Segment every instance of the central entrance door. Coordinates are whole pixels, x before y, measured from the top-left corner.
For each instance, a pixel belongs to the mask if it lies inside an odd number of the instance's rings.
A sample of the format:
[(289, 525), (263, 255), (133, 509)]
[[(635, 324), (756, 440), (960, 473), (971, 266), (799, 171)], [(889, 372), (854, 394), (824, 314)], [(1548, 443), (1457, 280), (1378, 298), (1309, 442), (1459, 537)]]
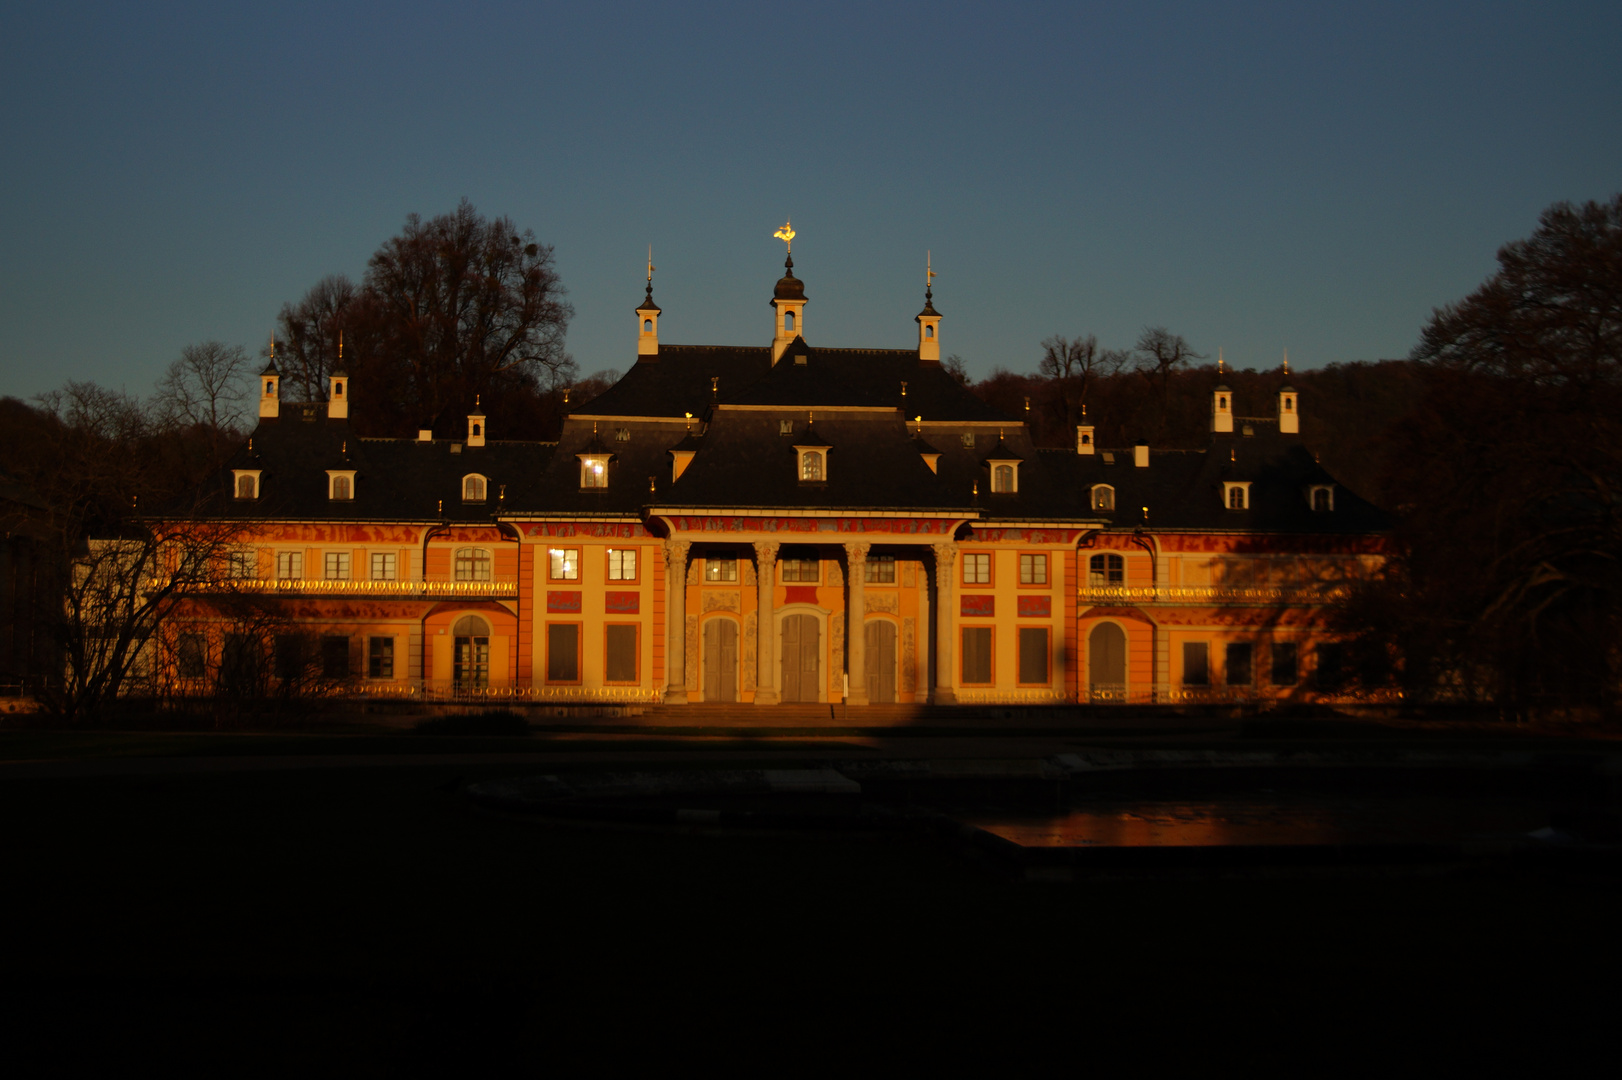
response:
[(865, 623), (865, 655), (864, 659), (869, 703), (874, 704), (896, 703), (896, 629), (893, 623), (879, 618)]
[(703, 664), (704, 676), (703, 693), (705, 702), (736, 702), (738, 698), (738, 626), (732, 619), (717, 617), (705, 623)]
[(815, 702), (819, 701), (820, 643), (820, 630), (818, 621), (813, 615), (786, 615), (782, 625), (782, 700), (786, 702)]
[(1114, 623), (1099, 623), (1089, 635), (1089, 680), (1092, 700), (1096, 702), (1124, 701), (1126, 696), (1126, 638), (1122, 629)]
[(455, 689), (460, 690), (484, 688), (488, 685), (490, 660), (489, 625), (481, 618), (470, 615), (462, 618), (453, 626), (454, 648), (453, 684)]

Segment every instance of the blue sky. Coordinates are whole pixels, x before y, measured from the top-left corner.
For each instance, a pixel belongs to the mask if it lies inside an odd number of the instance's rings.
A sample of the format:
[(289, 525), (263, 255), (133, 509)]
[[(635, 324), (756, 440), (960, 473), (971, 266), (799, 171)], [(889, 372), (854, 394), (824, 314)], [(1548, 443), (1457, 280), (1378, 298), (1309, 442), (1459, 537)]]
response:
[(568, 341), (583, 373), (632, 363), (645, 245), (653, 243), (664, 340), (700, 344), (766, 343), (770, 335), (768, 298), (783, 257), (771, 231), (792, 214), (812, 344), (899, 348), (914, 340), (926, 249), (934, 252), (945, 351), (962, 354), (973, 373), (1034, 369), (1043, 337), (1089, 333), (1120, 347), (1159, 323), (1239, 366), (1274, 366), (1285, 347), (1297, 366), (1405, 355), (1432, 307), (1464, 296), (1492, 271), (1496, 247), (1530, 232), (1548, 203), (1608, 198), (1622, 187), (1622, 6), (1614, 3), (609, 5), (491, 4), (11, 4), (0, 8), (0, 394), (30, 396), (79, 377), (144, 393), (185, 343), (214, 338), (258, 348), (281, 307), (331, 271), (361, 277), (368, 257), (414, 211), (431, 217), (467, 197), (485, 214), (506, 214), (550, 244), (577, 312)]

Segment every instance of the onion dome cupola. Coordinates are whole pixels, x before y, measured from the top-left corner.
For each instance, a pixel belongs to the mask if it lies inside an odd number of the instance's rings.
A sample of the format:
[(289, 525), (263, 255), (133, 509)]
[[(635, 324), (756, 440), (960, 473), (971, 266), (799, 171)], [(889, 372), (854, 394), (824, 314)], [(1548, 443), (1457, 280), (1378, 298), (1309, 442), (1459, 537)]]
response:
[(661, 310), (652, 297), (651, 279), (655, 268), (651, 261), (651, 247), (650, 245), (647, 266), (647, 279), (645, 299), (636, 310), (638, 325), (638, 362), (642, 362), (644, 358), (655, 360), (658, 355), (658, 337), (657, 324)]
[(793, 275), (792, 239), (796, 234), (787, 223), (773, 235), (788, 245), (784, 276), (777, 281), (770, 303), (774, 310), (774, 330), (771, 359), (774, 366), (795, 338), (803, 336), (803, 309), (807, 301), (803, 282)]
[(932, 280), (935, 275), (932, 269), (932, 257), (926, 254), (926, 291), (924, 308), (914, 319), (919, 325), (919, 358), (922, 363), (940, 363), (939, 327), (941, 316), (932, 305)]

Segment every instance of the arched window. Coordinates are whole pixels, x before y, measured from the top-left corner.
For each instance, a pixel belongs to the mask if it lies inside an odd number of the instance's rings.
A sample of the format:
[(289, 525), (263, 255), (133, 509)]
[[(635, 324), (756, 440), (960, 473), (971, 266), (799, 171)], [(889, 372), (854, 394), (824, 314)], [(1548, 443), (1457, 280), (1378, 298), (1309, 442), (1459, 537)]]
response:
[(1219, 408), (1226, 409), (1227, 407), (1227, 401), (1226, 397), (1218, 397), (1218, 404)]
[(933, 339), (935, 332), (934, 326), (926, 326), (924, 332), (925, 339)]
[(998, 464), (993, 467), (992, 474), (992, 491), (998, 493), (1009, 493), (1015, 491), (1015, 473), (1014, 466), (1007, 464)]
[(1311, 488), (1311, 505), (1313, 510), (1319, 512), (1328, 512), (1333, 510), (1333, 492), (1331, 486), (1324, 485)]
[(349, 477), (344, 475), (334, 476), (332, 483), (332, 500), (349, 500), (351, 496), (351, 481)]
[(334, 396), (344, 396), (344, 385), (342, 381), (335, 381), (333, 387)]
[(1122, 556), (1113, 554), (1098, 554), (1091, 557), (1089, 563), (1089, 586), (1098, 587), (1124, 584), (1124, 560)]
[(463, 478), (463, 501), (476, 502), (485, 500), (487, 487), (485, 478), (477, 474), (470, 474)]
[(643, 322), (642, 329), (644, 333), (651, 333), (653, 330), (653, 324), (651, 319), (645, 319)]
[(1229, 484), (1227, 495), (1227, 508), (1235, 510), (1242, 510), (1246, 508), (1246, 491), (1244, 486), (1240, 484)]
[(473, 423), (471, 432), (472, 436), (477, 437), (482, 436), (482, 425), (478, 423)]
[(801, 453), (800, 470), (800, 480), (805, 481), (821, 481), (825, 478), (824, 457), (822, 451), (808, 450)]
[(795, 331), (795, 316), (792, 310), (784, 313), (784, 331), (791, 333)]
[(475, 689), (487, 686), (489, 679), (490, 628), (483, 618), (469, 615), (458, 620), (453, 628), (453, 682), (456, 689)]
[(1113, 511), (1115, 507), (1115, 495), (1113, 487), (1106, 485), (1095, 485), (1092, 490), (1093, 509), (1097, 511)]
[(607, 467), (609, 462), (607, 456), (581, 456), (580, 484), (581, 488), (599, 489), (608, 487)]
[(256, 499), (257, 478), (250, 474), (243, 473), (238, 475), (236, 483), (236, 498), (241, 499)]
[(469, 547), (457, 549), (454, 554), (454, 577), (456, 581), (491, 581), (491, 553), (486, 549)]

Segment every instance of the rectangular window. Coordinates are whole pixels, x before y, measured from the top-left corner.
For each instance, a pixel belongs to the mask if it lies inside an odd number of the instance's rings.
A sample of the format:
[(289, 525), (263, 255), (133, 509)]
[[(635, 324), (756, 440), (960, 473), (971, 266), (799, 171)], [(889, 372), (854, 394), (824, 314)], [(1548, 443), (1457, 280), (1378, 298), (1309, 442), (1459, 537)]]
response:
[(786, 583), (815, 583), (819, 581), (820, 569), (820, 561), (813, 559), (784, 559), (779, 562), (782, 569), (782, 581)]
[(989, 627), (964, 627), (961, 634), (962, 647), (961, 667), (963, 684), (990, 684), (992, 680), (992, 659), (993, 629)]
[(963, 563), (962, 580), (963, 584), (991, 584), (991, 555), (987, 553), (968, 553), (963, 556)]
[(637, 549), (608, 549), (608, 580), (615, 581), (633, 582), (637, 580)]
[(738, 561), (734, 558), (705, 557), (704, 580), (708, 582), (733, 582), (738, 580)]
[(394, 637), (369, 637), (368, 646), (368, 674), (370, 678), (389, 679), (394, 678)]
[(1045, 685), (1050, 682), (1049, 665), (1049, 629), (1044, 627), (1020, 627), (1018, 631), (1018, 657), (1019, 683), (1026, 685)]
[(324, 575), (326, 580), (348, 580), (350, 576), (350, 554), (346, 552), (327, 552), (324, 556)]
[(395, 553), (373, 552), (370, 558), (370, 575), (373, 580), (397, 580), (397, 557)]
[(580, 658), (579, 653), (580, 625), (576, 623), (548, 623), (547, 628), (547, 681), (554, 683), (574, 683), (580, 681)]
[(339, 635), (323, 635), (321, 641), (322, 669), (323, 677), (329, 679), (339, 679), (348, 678), (350, 671), (350, 637)]
[(1183, 685), (1202, 687), (1210, 685), (1209, 658), (1209, 646), (1207, 642), (1184, 642), (1183, 647)]
[(481, 548), (462, 548), (455, 550), (453, 558), (453, 568), (455, 581), (491, 581), (492, 558), (489, 550)]
[(1225, 672), (1226, 684), (1230, 686), (1250, 686), (1253, 681), (1253, 646), (1249, 643), (1227, 643), (1225, 651)]
[(1298, 651), (1296, 642), (1273, 642), (1271, 649), (1271, 661), (1270, 680), (1273, 685), (1284, 687), (1296, 685), (1299, 679)]
[(1020, 554), (1020, 585), (1046, 585), (1048, 581), (1048, 557), (1046, 553)]
[(186, 633), (179, 636), (177, 643), (177, 660), (178, 674), (181, 678), (192, 679), (199, 679), (205, 676), (206, 646), (204, 635), (195, 633)]
[(274, 673), (279, 680), (292, 681), (300, 679), (304, 672), (304, 639), (299, 635), (276, 635), (274, 642)]
[(303, 578), (302, 557), (303, 552), (295, 551), (283, 551), (277, 553), (277, 578), (283, 580), (296, 580)]
[(1103, 587), (1124, 584), (1124, 560), (1121, 555), (1091, 555), (1089, 562), (1089, 587)]
[(894, 556), (881, 555), (869, 557), (865, 564), (864, 583), (885, 584), (893, 584), (896, 580)]
[(609, 683), (636, 683), (638, 679), (638, 639), (639, 627), (634, 624), (611, 624), (605, 627), (605, 681)]
[(579, 549), (549, 549), (549, 580), (560, 581), (571, 581), (579, 579)]
[(1319, 690), (1334, 691), (1342, 688), (1344, 681), (1344, 649), (1341, 643), (1325, 643), (1317, 646), (1315, 652), (1316, 663), (1315, 680)]
[(255, 551), (231, 551), (229, 555), (228, 573), (230, 578), (240, 580), (251, 579), (257, 577), (256, 555)]
[(601, 457), (586, 457), (581, 459), (580, 484), (581, 488), (596, 489), (602, 489), (608, 487), (607, 474), (608, 459)]

